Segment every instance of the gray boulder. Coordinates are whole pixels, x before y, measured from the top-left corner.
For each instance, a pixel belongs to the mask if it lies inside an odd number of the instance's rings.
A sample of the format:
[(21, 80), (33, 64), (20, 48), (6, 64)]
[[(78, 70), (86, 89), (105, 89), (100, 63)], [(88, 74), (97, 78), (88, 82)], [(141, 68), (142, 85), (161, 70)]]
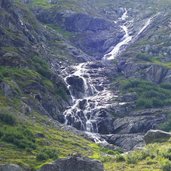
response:
[(51, 164), (44, 165), (39, 171), (104, 171), (102, 163), (101, 163), (98, 161), (94, 160), (84, 157), (77, 156), (73, 156), (65, 159), (60, 159), (55, 162)]
[(20, 166), (12, 164), (8, 164), (4, 165), (6, 164), (2, 165), (4, 164), (0, 165), (0, 171), (26, 171), (20, 167)]
[(171, 133), (166, 132), (159, 130), (150, 130), (145, 134), (144, 139), (146, 144), (158, 142), (162, 142), (167, 141), (171, 138)]
[(66, 82), (67, 80), (67, 82), (70, 86), (70, 91), (71, 91), (73, 96), (77, 98), (82, 98), (85, 92), (84, 82), (82, 78), (78, 76), (73, 75), (73, 76), (67, 78)]
[(122, 148), (125, 151), (129, 151), (137, 148), (142, 147), (145, 145), (143, 138), (143, 135), (141, 134), (114, 134), (112, 135), (107, 135), (105, 136), (104, 134), (103, 138), (110, 144), (113, 144), (117, 146)]

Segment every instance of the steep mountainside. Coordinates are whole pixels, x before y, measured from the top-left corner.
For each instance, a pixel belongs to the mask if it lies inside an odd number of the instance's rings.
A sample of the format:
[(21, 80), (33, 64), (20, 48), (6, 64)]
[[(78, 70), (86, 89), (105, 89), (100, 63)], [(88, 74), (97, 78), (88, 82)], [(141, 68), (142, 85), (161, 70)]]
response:
[[(29, 168), (38, 169), (43, 163), (52, 161), (58, 157), (65, 157), (71, 153), (76, 152), (89, 157), (101, 160), (105, 165), (105, 170), (131, 170), (131, 164), (146, 163), (146, 158), (150, 158), (152, 170), (161, 170), (165, 165), (160, 166), (160, 162), (157, 158), (157, 151), (153, 150), (153, 146), (147, 146), (147, 151), (153, 154), (154, 158), (145, 151), (134, 152), (131, 157), (119, 153), (136, 149), (145, 145), (144, 134), (151, 129), (162, 129), (166, 131), (171, 131), (171, 41), (171, 14), (170, 10), (171, 4), (170, 0), (159, 0), (155, 1), (149, 0), (140, 1), (134, 0), (83, 0), (79, 1), (75, 0), (0, 0), (0, 109), (0, 145), (2, 149), (0, 153), (0, 163), (13, 163)], [(159, 156), (164, 162), (169, 158), (161, 153), (169, 153), (169, 149), (165, 149), (164, 142)], [(147, 170), (146, 166), (142, 167), (138, 165), (138, 169)], [(158, 162), (155, 169), (154, 162)], [(112, 161), (116, 162), (110, 167)], [(159, 148), (159, 144), (154, 147)], [(137, 156), (140, 157), (134, 161)]]

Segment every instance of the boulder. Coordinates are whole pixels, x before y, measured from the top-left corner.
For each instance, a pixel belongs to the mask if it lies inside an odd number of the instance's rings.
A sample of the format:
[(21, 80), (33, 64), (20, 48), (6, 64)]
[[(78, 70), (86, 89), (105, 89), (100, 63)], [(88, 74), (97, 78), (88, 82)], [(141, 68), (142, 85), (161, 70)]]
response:
[(144, 139), (146, 144), (154, 143), (157, 142), (161, 142), (168, 141), (171, 137), (171, 133), (166, 132), (159, 130), (150, 130), (145, 134)]
[(4, 164), (0, 165), (0, 171), (26, 171), (20, 167), (20, 166), (12, 164)]
[(93, 160), (85, 157), (77, 156), (71, 156), (71, 157), (64, 159), (60, 159), (55, 162), (51, 164), (47, 164), (42, 167), (39, 171), (104, 171), (102, 163), (96, 160)]
[(151, 129), (155, 129), (157, 125), (165, 121), (165, 115), (150, 115), (148, 116), (144, 115), (142, 116), (132, 116), (119, 118), (115, 119), (114, 123), (113, 124), (114, 128), (114, 132), (112, 133), (121, 134), (127, 134), (142, 133), (146, 133), (147, 131)]
[(143, 138), (143, 135), (141, 134), (112, 134), (114, 135), (110, 134), (112, 135), (103, 135), (103, 138), (110, 144), (114, 144), (116, 146), (120, 147), (125, 151), (129, 151), (137, 148), (142, 147), (145, 145)]
[(67, 78), (66, 82), (67, 80), (67, 82), (70, 86), (70, 91), (71, 91), (73, 96), (77, 98), (82, 98), (85, 92), (84, 81), (81, 77), (73, 75), (74, 76), (68, 77)]

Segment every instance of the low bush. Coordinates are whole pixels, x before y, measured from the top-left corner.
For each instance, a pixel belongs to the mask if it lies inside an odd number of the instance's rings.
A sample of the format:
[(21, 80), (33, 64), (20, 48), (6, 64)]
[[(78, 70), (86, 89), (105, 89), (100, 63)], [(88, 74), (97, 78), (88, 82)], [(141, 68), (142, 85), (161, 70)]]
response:
[(17, 124), (16, 123), (16, 118), (10, 114), (2, 113), (0, 113), (0, 122), (2, 122), (6, 124), (13, 125)]
[(171, 94), (170, 87), (171, 89), (171, 84), (167, 83), (168, 84), (163, 84), (159, 85), (152, 83), (151, 82), (137, 79), (130, 79), (128, 80), (121, 80), (120, 82), (121, 88), (124, 93), (127, 92), (136, 92), (138, 97), (136, 103), (137, 103), (137, 107), (142, 108), (155, 108), (160, 107), (167, 106), (171, 105)]
[(137, 164), (138, 160), (137, 156), (135, 155), (128, 155), (126, 158), (126, 162), (129, 164)]
[(54, 149), (44, 149), (42, 150), (38, 153), (36, 157), (38, 161), (43, 161), (49, 159), (54, 159), (54, 160), (58, 158), (58, 154), (56, 150)]
[(125, 161), (125, 157), (124, 156), (119, 154), (120, 155), (116, 155), (116, 159), (115, 157), (116, 162), (124, 162)]
[(33, 135), (28, 129), (23, 126), (17, 126), (13, 127), (5, 126), (0, 128), (0, 140), (5, 142), (10, 143), (18, 147), (18, 148), (29, 149), (34, 149), (36, 148), (35, 143), (35, 139)]
[(171, 162), (169, 161), (165, 162), (162, 166), (162, 170), (165, 171), (171, 171)]

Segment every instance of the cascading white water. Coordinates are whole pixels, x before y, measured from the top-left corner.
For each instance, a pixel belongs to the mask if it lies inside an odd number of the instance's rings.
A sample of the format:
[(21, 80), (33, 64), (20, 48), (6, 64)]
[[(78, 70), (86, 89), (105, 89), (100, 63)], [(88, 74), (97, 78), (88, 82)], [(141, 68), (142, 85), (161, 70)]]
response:
[[(87, 73), (85, 68), (86, 64), (87, 63), (82, 63), (74, 67), (75, 71), (74, 73), (66, 77), (65, 80), (68, 85), (69, 90), (70, 89), (70, 85), (67, 83), (67, 79), (73, 77), (73, 76), (77, 76), (81, 79), (82, 79), (84, 86), (84, 93), (82, 98), (78, 98), (73, 95), (71, 91), (70, 94), (71, 94), (73, 101), (73, 105), (68, 109), (64, 112), (64, 114), (66, 122), (67, 125), (71, 125), (74, 126), (73, 123), (76, 122), (80, 124), (81, 124), (81, 129), (84, 130), (95, 132), (97, 128), (93, 128), (91, 118), (88, 117), (88, 113), (92, 110), (92, 108), (88, 102), (89, 98), (89, 96), (93, 96), (97, 91), (91, 82), (91, 80), (89, 74)], [(81, 103), (85, 103), (84, 106), (84, 111), (79, 107)], [(69, 119), (72, 119), (72, 122), (69, 121)]]
[[(72, 96), (73, 101), (73, 105), (68, 109), (64, 112), (66, 123), (68, 125), (74, 126), (75, 122), (79, 122), (81, 129), (85, 131), (92, 132), (98, 132), (98, 129), (96, 124), (95, 115), (96, 111), (105, 108), (109, 105), (108, 102), (111, 98), (112, 97), (112, 93), (108, 90), (104, 88), (103, 90), (97, 90), (95, 86), (93, 85), (93, 81), (89, 73), (89, 70), (86, 68), (89, 63), (82, 63), (74, 67), (75, 71), (75, 72), (65, 78), (66, 81), (69, 77), (77, 76), (83, 80), (84, 84), (84, 94), (82, 98), (77, 98), (70, 92)], [(68, 88), (70, 89), (70, 85), (66, 82), (68, 84)], [(81, 104), (83, 104), (83, 107), (80, 107)]]
[[(100, 89), (96, 89), (96, 84), (94, 80), (94, 79), (98, 79), (93, 76), (93, 73), (90, 74), (90, 73), (92, 69), (90, 66), (91, 62), (84, 62), (86, 63), (81, 63), (76, 66), (71, 67), (75, 71), (69, 74), (68, 75), (69, 71), (65, 73), (65, 81), (67, 85), (73, 100), (73, 105), (66, 109), (64, 113), (63, 112), (65, 119), (65, 123), (66, 125), (70, 125), (80, 130), (82, 130), (86, 132), (89, 137), (93, 138), (95, 142), (100, 143), (106, 144), (107, 142), (103, 139), (102, 139), (98, 133), (98, 128), (96, 114), (102, 109), (109, 109), (112, 102), (112, 99), (115, 95), (110, 91), (109, 87), (105, 87), (104, 85), (99, 85), (104, 88)], [(121, 21), (122, 25), (120, 26), (122, 30), (123, 30), (125, 34), (121, 41), (116, 45), (112, 51), (104, 56), (103, 60), (111, 60), (116, 58), (120, 53), (123, 47), (130, 43), (134, 39), (138, 36), (145, 31), (145, 30), (151, 23), (154, 17), (154, 16), (150, 18), (147, 20), (142, 28), (134, 37), (129, 34), (129, 28), (128, 28), (126, 19), (128, 18), (128, 12), (125, 8), (125, 10), (123, 14), (119, 20)], [(71, 86), (67, 81), (68, 78), (72, 78), (73, 77), (76, 76), (83, 81), (83, 87), (84, 91), (82, 91), (82, 96), (77, 97), (73, 94), (71, 90)], [(98, 69), (94, 71), (97, 72), (101, 72)], [(97, 82), (100, 83), (101, 80)], [(103, 79), (105, 78), (101, 78), (99, 79)]]
[(125, 21), (123, 25), (119, 27), (121, 27), (122, 31), (123, 30), (125, 34), (121, 41), (122, 42), (120, 42), (116, 45), (115, 46), (112, 51), (104, 55), (103, 59), (106, 60), (113, 60), (121, 53), (122, 47), (128, 45), (134, 38), (134, 40), (140, 36), (140, 34), (142, 34), (147, 28), (151, 23), (156, 16), (160, 14), (158, 14), (153, 16), (148, 19), (147, 20), (144, 25), (135, 36), (131, 36), (129, 33), (129, 29), (127, 25), (126, 19), (128, 18), (128, 12), (126, 8), (125, 11), (121, 17), (120, 19), (123, 21)]
[(85, 133), (97, 143), (106, 144), (108, 143), (102, 138), (100, 136), (98, 133), (98, 127), (96, 118), (97, 116), (96, 115), (101, 109), (105, 109), (109, 107), (109, 102), (114, 96), (111, 91), (104, 87), (102, 88), (104, 89), (99, 90), (95, 87), (96, 83), (95, 79), (92, 78), (92, 75), (99, 71), (100, 73), (100, 67), (99, 69), (95, 69), (95, 72), (90, 74), (89, 72), (93, 72), (91, 70), (90, 64), (92, 63), (86, 62), (88, 63), (83, 63), (79, 64), (73, 68), (75, 71), (66, 77), (65, 80), (68, 85), (69, 91), (71, 85), (68, 84), (67, 79), (72, 77), (77, 76), (83, 80), (84, 84), (84, 94), (82, 98), (78, 98), (73, 95), (71, 90), (70, 92), (72, 96), (73, 101), (73, 105), (70, 107), (63, 113), (65, 118), (65, 123), (66, 125), (70, 125), (78, 129), (85, 131)]
[[(124, 32), (125, 33), (124, 37), (123, 37), (121, 42), (120, 42), (114, 47), (112, 51), (107, 54), (104, 55), (103, 59), (106, 60), (112, 60), (116, 58), (119, 54), (121, 49), (124, 45), (126, 45), (131, 41), (133, 37), (130, 35), (129, 34), (128, 27), (126, 26), (126, 22), (123, 22), (125, 23), (121, 26), (120, 27)], [(125, 11), (123, 14), (120, 19), (123, 21), (125, 21), (128, 17), (128, 12), (126, 8)]]
[(125, 34), (122, 41), (117, 44), (112, 51), (104, 56), (104, 59), (111, 60), (115, 59), (119, 54), (120, 53), (120, 49), (125, 45), (126, 45), (131, 41), (133, 37), (129, 35), (128, 30), (128, 28), (127, 27), (123, 25), (123, 26), (120, 27), (124, 30)]

